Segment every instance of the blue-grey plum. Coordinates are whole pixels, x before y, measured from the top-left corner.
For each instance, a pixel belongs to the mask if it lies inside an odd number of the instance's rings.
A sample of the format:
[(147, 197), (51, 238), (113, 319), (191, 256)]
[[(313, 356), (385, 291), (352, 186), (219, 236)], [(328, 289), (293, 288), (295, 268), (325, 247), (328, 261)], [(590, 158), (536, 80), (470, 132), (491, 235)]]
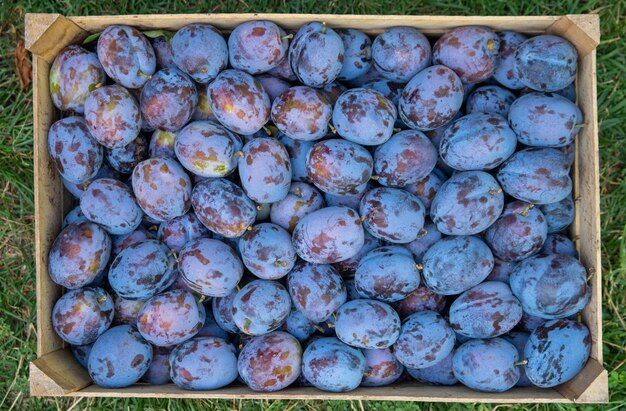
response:
[(584, 266), (575, 258), (567, 255), (559, 254), (533, 256), (519, 263), (512, 272), (510, 278), (510, 283), (513, 293), (521, 302), (525, 312), (546, 319), (566, 318), (582, 310), (588, 302), (591, 296), (590, 288), (587, 283), (587, 273)]
[(506, 391), (516, 385), (520, 378), (520, 370), (515, 364), (519, 359), (518, 351), (512, 344), (501, 338), (475, 339), (467, 342), (458, 347), (453, 357), (452, 364), (454, 374), (462, 384), (474, 390), (486, 392), (501, 392)]
[[(88, 179), (85, 183), (80, 183), (78, 184), (70, 182), (63, 177), (61, 177), (62, 182), (66, 190), (73, 196), (78, 199), (86, 189), (90, 182)], [(93, 179), (104, 178), (106, 177), (111, 178), (120, 178), (121, 176), (118, 172), (103, 162)]]
[(565, 155), (556, 149), (548, 148), (529, 148), (515, 153), (508, 160), (504, 162), (497, 174), (497, 179), (506, 193), (517, 199), (535, 204), (547, 204), (561, 201), (572, 193), (572, 181), (569, 175), (570, 167)]
[(149, 147), (149, 157), (165, 157), (176, 158), (175, 150), (174, 149), (176, 137), (176, 132), (169, 132), (157, 129), (153, 133), (150, 140)]
[(502, 87), (494, 85), (486, 85), (478, 88), (472, 91), (466, 102), (466, 110), (467, 114), (474, 112), (480, 112), (496, 114), (506, 118), (508, 115), (511, 104), (515, 101), (516, 97), (512, 92)]
[(144, 160), (148, 157), (148, 143), (145, 137), (140, 134), (132, 141), (125, 146), (120, 148), (108, 149), (110, 148), (105, 149), (105, 157), (110, 166), (117, 171), (123, 174), (130, 174), (138, 163)]
[(152, 231), (150, 231), (142, 226), (139, 226), (136, 230), (126, 235), (112, 236), (112, 242), (111, 259), (113, 259), (126, 248), (134, 244), (142, 242), (149, 239), (155, 239), (155, 236)]
[(81, 345), (72, 345), (71, 347), (72, 355), (76, 360), (83, 368), (87, 369), (88, 365), (88, 359), (92, 348), (94, 343), (89, 344)]
[(58, 336), (65, 341), (74, 345), (82, 345), (92, 343), (110, 327), (114, 314), (114, 304), (110, 295), (102, 289), (97, 287), (86, 287), (79, 289), (71, 290), (62, 296), (55, 304), (52, 310), (52, 325)]
[(353, 348), (343, 343), (339, 339), (332, 337), (328, 337), (315, 340), (308, 345), (304, 352), (302, 362), (302, 372), (304, 376), (313, 386), (324, 391), (337, 392), (345, 392), (350, 391), (358, 387), (362, 380), (366, 365), (365, 357), (359, 349)]
[(274, 67), (268, 71), (268, 74), (291, 82), (299, 80), (293, 71), (287, 54), (287, 56), (280, 61), (277, 66)]
[(557, 233), (564, 230), (574, 222), (575, 214), (575, 205), (572, 196), (569, 196), (558, 202), (541, 205), (539, 207), (545, 217), (548, 227), (548, 233)]
[(493, 254), (487, 245), (480, 239), (474, 236), (453, 236), (443, 238), (431, 246), (422, 259), (424, 283), (438, 294), (453, 295), (461, 293), (482, 282), (490, 273), (494, 265)]
[(403, 187), (406, 190), (417, 197), (423, 204), (428, 215), (434, 198), (439, 189), (448, 178), (439, 168), (434, 168), (429, 174), (413, 183), (407, 185)]
[(383, 386), (391, 384), (399, 379), (402, 375), (405, 367), (396, 359), (390, 347), (381, 349), (363, 349), (362, 352), (365, 358), (366, 364), (361, 386), (369, 387), (372, 386)]
[(331, 102), (325, 93), (315, 88), (304, 86), (295, 86), (285, 91), (273, 101), (271, 109), (271, 119), (279, 130), (288, 137), (296, 140), (311, 141), (318, 140), (326, 135), (328, 130), (328, 126), (332, 116), (333, 108)]
[(454, 347), (456, 339), (454, 331), (440, 314), (433, 311), (425, 310), (412, 314), (403, 321), (400, 335), (394, 347), (394, 353), (399, 362), (408, 368), (424, 368), (432, 366), (443, 360), (450, 354)]
[(302, 349), (300, 344), (294, 336), (281, 331), (277, 331), (265, 335), (253, 337), (242, 349), (237, 362), (238, 370), (242, 380), (254, 391), (271, 392), (280, 390), (295, 382), (301, 372), (302, 360)]
[(426, 252), (429, 248), (443, 237), (441, 233), (438, 230), (435, 224), (427, 217), (425, 220), (424, 226), (418, 235), (417, 239), (404, 245), (404, 246), (410, 250), (417, 263), (421, 263)]
[(81, 210), (80, 205), (78, 205), (68, 212), (65, 216), (62, 225), (62, 229), (73, 223), (78, 223), (83, 222), (88, 220), (84, 215)]
[(400, 333), (400, 319), (397, 313), (388, 305), (379, 301), (363, 299), (358, 299), (343, 304), (337, 311), (335, 325), (335, 331), (339, 339), (345, 343), (356, 348), (375, 349), (387, 348), (395, 343)]
[(171, 40), (171, 44), (173, 60), (177, 67), (199, 83), (208, 83), (215, 79), (219, 72), (228, 66), (228, 50), (226, 42), (218, 29), (211, 25), (198, 23), (193, 23), (183, 27), (176, 32)]
[(379, 92), (389, 99), (393, 104), (397, 106), (401, 93), (404, 88), (405, 84), (391, 81), (386, 79), (376, 79), (367, 82), (361, 86), (364, 88), (375, 90)]
[(90, 353), (88, 363), (88, 371), (90, 376), (97, 385), (106, 388), (120, 388), (129, 386), (137, 382), (147, 371), (152, 361), (153, 353), (152, 347), (135, 328), (129, 325), (121, 325), (112, 328), (105, 332), (94, 344)]
[(138, 313), (142, 306), (148, 300), (144, 299), (138, 299), (132, 300), (124, 298), (116, 294), (113, 295), (114, 307), (113, 325), (129, 324), (130, 325), (136, 326)]
[(450, 385), (454, 385), (459, 381), (454, 374), (452, 367), (452, 359), (456, 350), (452, 350), (447, 357), (433, 365), (425, 368), (407, 368), (407, 371), (411, 377), (420, 382), (432, 385), (441, 385), (445, 386)]
[(206, 227), (204, 227), (192, 210), (186, 214), (161, 223), (159, 226), (157, 234), (158, 239), (167, 245), (173, 252), (178, 253), (184, 245), (193, 240), (203, 237), (208, 237), (210, 234)]
[(153, 346), (153, 354), (152, 361), (148, 369), (142, 377), (142, 380), (153, 385), (160, 385), (165, 384), (171, 381), (170, 374), (170, 368), (169, 357), (173, 347), (163, 347)]
[(271, 222), (289, 231), (293, 231), (296, 225), (300, 219), (309, 214), (322, 208), (325, 204), (324, 198), (318, 190), (312, 185), (301, 182), (293, 182), (290, 187), (289, 192), (285, 198), (271, 205), (270, 218)]
[(547, 388), (562, 384), (574, 378), (584, 367), (590, 355), (592, 341), (590, 333), (587, 327), (581, 323), (575, 321), (563, 319), (549, 321), (537, 327), (530, 336), (526, 344), (524, 351), (525, 358), (528, 362), (525, 366), (526, 375), (531, 382), (540, 387)]
[(383, 241), (373, 236), (367, 231), (365, 230), (364, 243), (358, 253), (349, 259), (338, 262), (333, 265), (339, 273), (346, 277), (353, 277), (360, 262), (364, 257), (368, 253), (374, 249), (383, 246)]
[(175, 63), (173, 59), (173, 54), (170, 41), (169, 42), (170, 33), (165, 34), (150, 39), (156, 57), (157, 65), (157, 69), (168, 68), (172, 68), (176, 67)]
[(90, 184), (80, 198), (80, 206), (85, 217), (91, 221), (100, 225), (111, 234), (116, 235), (130, 234), (141, 224), (143, 213), (136, 201), (129, 187), (125, 184), (117, 180), (108, 178), (102, 178), (96, 180)]
[(289, 315), (291, 308), (291, 303), (290, 296), (285, 287), (276, 281), (264, 280), (254, 280), (241, 288), (233, 300), (232, 307), (232, 316), (235, 323), (240, 330), (249, 335), (260, 335), (268, 333), (280, 327)]
[(270, 280), (278, 279), (287, 275), (292, 269), (296, 262), (297, 256), (291, 241), (291, 235), (283, 228), (275, 224), (269, 223), (263, 223), (250, 227), (252, 228), (244, 233), (239, 242), (239, 249), (243, 263), (253, 274), (260, 278)]
[(290, 313), (282, 327), (283, 330), (295, 337), (298, 341), (302, 342), (305, 341), (316, 331), (315, 324), (296, 309), (292, 308)]
[(431, 47), (429, 41), (423, 34), (413, 27), (391, 27), (383, 32), (375, 38), (372, 47), (372, 56), (376, 70), (381, 73), (384, 77), (390, 80), (403, 83), (407, 82), (419, 72), (431, 64)]
[(281, 142), (274, 138), (258, 137), (247, 143), (242, 150), (243, 156), (239, 157), (238, 169), (242, 187), (249, 198), (259, 203), (273, 203), (284, 199), (288, 194), (291, 182), (292, 171), (288, 152)]
[(370, 68), (372, 64), (372, 43), (368, 35), (359, 30), (349, 28), (345, 29), (340, 29), (336, 31), (343, 41), (345, 52), (342, 67), (337, 79), (341, 81), (347, 81), (352, 80), (366, 73)]
[(501, 214), (504, 206), (504, 196), (501, 188), (495, 178), (483, 171), (468, 171), (455, 174), (440, 187), (432, 201), (430, 213), (432, 219), (441, 233), (449, 235), (473, 235), (483, 231), (496, 221)]
[(233, 320), (232, 305), (234, 299), (238, 292), (239, 291), (235, 290), (224, 297), (214, 297), (211, 302), (212, 310), (215, 320), (222, 329), (230, 333), (239, 333), (239, 329)]
[(298, 140), (291, 138), (280, 132), (277, 138), (284, 146), (289, 154), (289, 158), (291, 163), (292, 177), (292, 182), (311, 182), (307, 175), (306, 164), (306, 158), (309, 150), (313, 147), (314, 143), (310, 141)]
[(524, 87), (524, 83), (521, 82), (520, 76), (515, 66), (515, 52), (518, 46), (528, 39), (526, 35), (512, 31), (503, 31), (498, 33), (500, 38), (499, 55), (499, 63), (492, 77), (502, 85), (512, 90), (517, 90)]
[[(530, 336), (529, 332), (517, 331), (512, 331), (507, 334), (503, 335), (501, 338), (507, 341), (516, 347), (520, 359), (524, 359), (524, 354), (525, 346)], [(520, 374), (520, 378), (516, 384), (516, 386), (526, 387), (535, 385), (528, 379), (526, 375), (525, 368), (520, 366), (519, 369)]]
[(510, 273), (511, 273), (516, 264), (515, 262), (509, 262), (494, 258), (494, 266), (486, 281), (499, 281), (508, 284), (509, 282)]
[(548, 234), (543, 246), (540, 251), (541, 254), (563, 254), (578, 258), (578, 252), (573, 242), (569, 238), (564, 235), (554, 233), (556, 234)]
[(255, 76), (255, 77), (259, 82), (262, 86), (264, 90), (267, 94), (269, 98), (271, 103), (279, 96), (284, 92), (291, 88), (291, 84), (286, 81), (268, 74), (263, 74)]
[(443, 312), (446, 306), (446, 296), (442, 295), (436, 293), (425, 285), (421, 284), (420, 286), (403, 299), (393, 303), (393, 307), (401, 318), (401, 320), (417, 312), (430, 310), (429, 311)]
[(257, 74), (266, 72), (275, 67), (286, 57), (288, 49), (288, 37), (283, 29), (271, 21), (259, 20), (254, 20), (240, 24), (233, 29), (228, 39), (228, 48), (230, 65), (234, 68), (245, 71), (251, 74)]

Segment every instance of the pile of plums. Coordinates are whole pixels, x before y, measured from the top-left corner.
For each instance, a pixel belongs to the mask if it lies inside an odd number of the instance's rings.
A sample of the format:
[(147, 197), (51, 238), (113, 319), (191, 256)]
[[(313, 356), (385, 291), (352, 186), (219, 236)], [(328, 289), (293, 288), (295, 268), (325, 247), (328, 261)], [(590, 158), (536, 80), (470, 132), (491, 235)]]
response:
[(62, 49), (50, 69), (50, 93), (62, 117), (48, 131), (48, 150), (67, 190), (77, 199), (50, 251), (48, 271), (53, 281), (68, 290), (53, 306), (52, 325), (99, 386), (124, 388), (141, 380), (154, 385), (170, 382), (189, 390), (214, 390), (239, 380), (255, 391), (277, 391), (294, 384), (340, 393), (362, 386), (380, 386), (411, 378), (426, 384), (463, 384), (478, 391), (501, 392), (516, 386), (553, 387), (574, 378), (590, 356), (591, 337), (579, 314), (591, 298), (587, 274), (566, 231), (574, 219), (571, 172), (575, 138), (584, 123), (575, 101), (576, 49), (565, 39), (551, 35), (528, 36), (508, 31), (497, 33), (483, 26), (462, 26), (430, 39), (413, 27), (392, 27), (374, 37), (354, 29), (334, 30), (321, 22), (310, 22), (290, 34), (271, 21), (248, 21), (227, 35), (209, 24), (190, 24), (175, 32), (145, 32), (122, 25), (109, 26), (94, 40)]

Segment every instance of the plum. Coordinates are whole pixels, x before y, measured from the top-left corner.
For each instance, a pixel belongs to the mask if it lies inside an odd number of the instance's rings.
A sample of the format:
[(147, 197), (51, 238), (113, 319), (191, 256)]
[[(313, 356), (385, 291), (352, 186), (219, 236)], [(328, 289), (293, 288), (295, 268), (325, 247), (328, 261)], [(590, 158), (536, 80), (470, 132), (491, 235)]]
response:
[(205, 319), (204, 323), (202, 327), (194, 337), (218, 337), (223, 339), (227, 341), (230, 340), (230, 336), (228, 332), (222, 329), (216, 321), (213, 314), (210, 309), (208, 302), (204, 302), (206, 312)]
[(171, 378), (175, 385), (186, 390), (214, 390), (228, 385), (237, 379), (237, 359), (235, 346), (222, 339), (215, 337), (197, 337), (181, 344), (172, 350), (170, 356)]
[(456, 72), (464, 83), (475, 84), (484, 81), (493, 75), (499, 62), (499, 56), (500, 38), (496, 33), (484, 26), (462, 26), (451, 30), (445, 33), (438, 39), (433, 47), (433, 63), (447, 66)]
[(103, 151), (91, 134), (83, 117), (67, 117), (53, 123), (48, 132), (48, 151), (57, 170), (65, 181), (74, 184), (80, 184), (87, 183), (99, 173), (103, 160)]
[(283, 285), (275, 281), (265, 280), (254, 280), (241, 288), (233, 300), (232, 305), (232, 316), (234, 321), (238, 328), (246, 334), (255, 336), (265, 334), (275, 330), (281, 326), (289, 315), (291, 308), (291, 302), (289, 294)]
[(590, 355), (592, 340), (588, 327), (579, 322), (563, 319), (549, 321), (537, 327), (530, 336), (524, 349), (524, 357), (528, 361), (525, 367), (526, 377), (535, 385), (545, 388), (553, 387), (566, 382), (578, 375), (585, 365)]
[(392, 136), (394, 126), (397, 116), (397, 110), (395, 106), (387, 97), (375, 90), (362, 88), (355, 88), (345, 92), (338, 98), (333, 110), (332, 122), (338, 134), (348, 140), (361, 145), (379, 145), (387, 141)]
[(130, 174), (138, 163), (144, 160), (148, 157), (148, 143), (145, 137), (140, 134), (132, 141), (122, 148), (105, 149), (105, 157), (112, 168), (123, 174)]
[(479, 112), (497, 114), (503, 117), (507, 117), (512, 103), (516, 100), (516, 96), (510, 91), (502, 87), (494, 85), (488, 85), (474, 89), (467, 99), (466, 104), (466, 110), (467, 114), (475, 112)]
[(234, 299), (238, 292), (239, 291), (235, 290), (224, 297), (214, 297), (211, 302), (212, 310), (216, 323), (224, 330), (230, 333), (238, 333), (239, 329), (233, 320), (232, 305)]
[(291, 180), (295, 182), (311, 182), (307, 175), (306, 166), (306, 157), (309, 150), (313, 147), (314, 143), (310, 141), (292, 139), (281, 132), (280, 131), (276, 138), (282, 143), (288, 152), (291, 165), (292, 175)]
[(266, 74), (256, 75), (255, 77), (259, 82), (262, 86), (264, 90), (267, 94), (271, 103), (279, 96), (284, 92), (291, 88), (291, 84), (286, 81), (276, 77)]
[(291, 165), (286, 148), (277, 139), (268, 137), (258, 137), (247, 143), (242, 150), (243, 155), (238, 160), (239, 173), (242, 187), (249, 198), (259, 203), (273, 203), (284, 199), (288, 194), (291, 182)]
[(580, 126), (583, 120), (582, 112), (574, 103), (564, 97), (555, 94), (529, 93), (517, 99), (511, 106), (508, 117), (511, 128), (515, 131), (519, 142), (528, 146), (539, 147), (564, 147), (573, 143), (580, 130)]
[(431, 246), (443, 237), (441, 233), (437, 229), (436, 225), (431, 221), (429, 217), (426, 217), (423, 229), (419, 232), (417, 239), (404, 245), (407, 248), (411, 251), (417, 263), (421, 263), (426, 252)]
[(92, 348), (94, 343), (89, 344), (81, 345), (72, 345), (71, 348), (72, 354), (75, 359), (83, 368), (87, 369), (88, 365), (88, 359)]
[(506, 391), (516, 385), (520, 378), (520, 371), (516, 364), (519, 359), (518, 351), (512, 344), (501, 338), (476, 339), (466, 342), (458, 347), (453, 357), (452, 364), (454, 374), (461, 383), (474, 390), (486, 392), (501, 392)]
[(153, 133), (151, 137), (148, 150), (149, 150), (149, 157), (165, 157), (176, 158), (174, 147), (176, 138), (176, 133), (156, 129)]
[(575, 204), (571, 195), (557, 202), (541, 205), (539, 207), (545, 217), (548, 227), (548, 234), (557, 233), (564, 230), (574, 222), (575, 214)]
[(490, 273), (494, 265), (493, 254), (487, 245), (480, 239), (474, 236), (453, 236), (443, 238), (431, 246), (422, 258), (424, 283), (437, 293), (445, 295), (453, 295), (461, 293), (482, 282)]
[(111, 240), (107, 232), (100, 226), (88, 221), (70, 224), (62, 230), (53, 243), (48, 256), (48, 272), (52, 280), (57, 284), (69, 289), (76, 289), (92, 283), (98, 276), (104, 272), (111, 253)]
[(159, 221), (166, 221), (185, 214), (191, 206), (192, 187), (190, 179), (180, 164), (173, 159), (164, 157), (158, 157), (142, 161), (135, 168), (132, 175), (132, 188), (138, 204), (147, 216)]
[(293, 182), (289, 188), (289, 192), (285, 198), (271, 205), (270, 218), (271, 222), (291, 232), (292, 232), (300, 219), (309, 214), (322, 208), (325, 204), (324, 199), (319, 191), (311, 185), (300, 182)]
[(407, 368), (408, 374), (417, 381), (431, 385), (440, 385), (445, 386), (450, 385), (454, 385), (459, 381), (454, 374), (452, 366), (452, 359), (455, 353), (453, 349), (447, 357), (433, 365), (425, 368)]
[(265, 335), (254, 337), (245, 346), (239, 355), (237, 366), (242, 380), (254, 391), (271, 392), (280, 390), (295, 382), (301, 372), (302, 358), (302, 347), (296, 338), (289, 334), (281, 331), (276, 331)]
[(230, 64), (233, 68), (245, 71), (253, 75), (266, 72), (275, 67), (286, 57), (288, 49), (288, 37), (284, 30), (274, 23), (270, 21), (260, 20), (255, 20), (242, 23), (235, 27), (231, 33), (228, 40), (228, 47)]
[(486, 281), (499, 281), (508, 284), (509, 280), (510, 274), (516, 265), (516, 262), (509, 262), (494, 258), (494, 265), (492, 271), (486, 279)]
[(71, 290), (57, 300), (52, 310), (52, 326), (59, 337), (66, 342), (75, 345), (91, 344), (108, 329), (112, 322), (114, 315), (114, 302), (108, 293), (99, 287), (87, 287), (79, 289)]
[(157, 237), (175, 253), (179, 253), (182, 247), (190, 241), (203, 237), (207, 237), (211, 234), (202, 224), (193, 211), (191, 211), (186, 214), (161, 223), (158, 228)]
[[(73, 196), (78, 200), (82, 194), (86, 189), (90, 182), (90, 180), (85, 181), (87, 182), (76, 184), (77, 183), (72, 183), (65, 179), (66, 178), (61, 177), (62, 182), (66, 190)], [(110, 167), (104, 162), (103, 162), (93, 179), (104, 178), (104, 177), (115, 178), (121, 178), (121, 175), (115, 170)]]
[(307, 381), (320, 390), (332, 392), (345, 392), (350, 391), (358, 387), (362, 380), (366, 365), (365, 357), (360, 350), (346, 345), (336, 338), (332, 337), (316, 339), (308, 345), (303, 354), (302, 363), (302, 372)]
[(403, 321), (400, 335), (394, 347), (394, 353), (399, 362), (408, 368), (424, 368), (432, 366), (443, 360), (450, 354), (454, 347), (455, 343), (455, 333), (445, 320), (440, 314), (433, 311), (425, 310), (412, 314)]
[(300, 219), (293, 230), (292, 241), (297, 254), (304, 260), (312, 263), (323, 264), (335, 263), (352, 257), (358, 253), (364, 243), (364, 231), (360, 218), (355, 210), (345, 207), (328, 207), (313, 212)]
[(372, 42), (366, 34), (356, 29), (348, 28), (336, 30), (337, 34), (341, 37), (345, 48), (343, 64), (337, 79), (341, 81), (347, 81), (352, 80), (366, 73), (370, 68), (372, 64)]
[(418, 180), (403, 187), (407, 191), (414, 195), (422, 202), (427, 214), (429, 213), (432, 202), (436, 194), (439, 189), (447, 179), (447, 177), (439, 168), (434, 168), (428, 175)]
[(396, 359), (390, 347), (382, 349), (363, 349), (362, 352), (366, 361), (365, 371), (360, 385), (365, 387), (376, 386), (383, 386), (391, 384), (397, 380), (402, 376), (405, 367)]
[(406, 297), (392, 304), (401, 319), (403, 319), (417, 312), (424, 311), (430, 311), (443, 312), (446, 306), (446, 296), (438, 294), (426, 286), (422, 284)]
[(159, 71), (149, 80), (142, 90), (140, 100), (140, 106), (142, 117), (147, 123), (156, 129), (170, 132), (178, 130), (190, 120), (198, 101), (198, 95), (196, 87), (191, 79), (183, 72), (175, 68), (167, 68)]
[(215, 239), (199, 238), (188, 243), (181, 249), (178, 260), (180, 273), (183, 279), (191, 289), (203, 295), (218, 297), (224, 297), (231, 293), (237, 286), (243, 274), (243, 264), (233, 249), (223, 242)]
[(561, 234), (548, 234), (542, 248), (538, 253), (545, 254), (563, 254), (578, 258), (578, 252), (574, 244), (570, 239), (565, 236)]
[(291, 311), (284, 324), (282, 325), (282, 329), (293, 336), (299, 341), (302, 342), (306, 340), (316, 331), (315, 324), (296, 309), (292, 307)]
[(152, 361), (148, 369), (142, 377), (142, 380), (152, 385), (160, 385), (169, 383), (171, 381), (170, 374), (170, 368), (169, 357), (173, 347), (161, 347), (153, 346), (153, 354)]
[(95, 342), (89, 355), (88, 368), (89, 375), (97, 385), (106, 388), (121, 388), (129, 386), (137, 382), (147, 371), (152, 361), (153, 355), (153, 348), (132, 325), (121, 325), (112, 328), (107, 331)]
[(513, 293), (521, 302), (525, 312), (532, 315), (547, 319), (566, 318), (582, 310), (590, 300), (591, 294), (590, 288), (587, 283), (587, 273), (584, 266), (575, 258), (567, 255), (559, 254), (533, 256), (519, 263), (512, 272), (510, 278), (510, 283)]
[(103, 30), (98, 39), (97, 46), (98, 58), (108, 76), (123, 87), (137, 89), (145, 85), (156, 70), (156, 57), (152, 46), (146, 37), (138, 30), (132, 27), (121, 25), (110, 25)]
[(85, 49), (77, 45), (70, 45), (62, 50), (55, 58), (50, 68), (49, 79), (50, 94), (55, 107), (62, 111), (67, 111), (71, 110), (82, 115), (84, 111), (84, 102), (90, 92), (105, 83), (105, 72), (96, 54)]
[(374, 170), (378, 178), (378, 182), (382, 185), (390, 187), (402, 187), (413, 184), (429, 176), (436, 164), (438, 156), (437, 150), (426, 135), (419, 131), (413, 130), (407, 130), (396, 133), (384, 143), (376, 148), (374, 155)]
[(406, 83), (419, 72), (431, 64), (431, 47), (429, 41), (423, 34), (413, 27), (392, 27), (387, 29), (376, 37), (372, 45), (372, 57), (376, 70), (389, 80), (402, 83)]
[(111, 234), (116, 235), (122, 235), (129, 234), (137, 229), (141, 222), (143, 214), (141, 209), (135, 200), (132, 192), (128, 186), (118, 180), (107, 178), (102, 178), (96, 180), (90, 184), (80, 198), (80, 206), (83, 213), (87, 219), (101, 226)]
[(114, 310), (113, 325), (129, 324), (135, 326), (136, 326), (137, 320), (137, 315), (142, 306), (148, 300), (144, 299), (140, 299), (132, 300), (124, 298), (114, 293), (113, 299), (114, 303)]
[(312, 322), (317, 323), (328, 320), (335, 311), (346, 302), (347, 295), (344, 283), (341, 277), (331, 265), (325, 264), (311, 264), (300, 260), (289, 274), (287, 281), (287, 285), (292, 301), (294, 308)]
[(576, 74), (578, 55), (575, 47), (568, 41), (561, 37), (552, 35), (539, 35), (525, 41), (517, 47), (514, 56), (514, 66), (522, 83), (531, 89), (544, 92), (556, 91), (564, 88), (574, 81)]
[(332, 116), (333, 110), (332, 104), (326, 94), (321, 91), (310, 87), (302, 86), (296, 86), (287, 90), (273, 100), (271, 111), (271, 118), (278, 129), (288, 137), (297, 140), (311, 141), (318, 140), (327, 134), (329, 122)]
[(127, 299), (147, 299), (161, 292), (170, 286), (176, 278), (177, 272), (175, 268), (176, 261), (164, 244), (156, 240), (147, 240), (129, 246), (122, 251), (113, 261), (110, 267), (108, 277), (111, 288), (120, 296)]
[(245, 194), (239, 186), (225, 179), (221, 178), (205, 180), (194, 187), (191, 201), (197, 217), (210, 231), (228, 238), (241, 236), (256, 219), (256, 206)]
[(294, 73), (291, 67), (289, 60), (288, 55), (280, 61), (278, 65), (269, 70), (268, 73), (269, 74), (290, 82), (296, 81), (298, 78)]
[(125, 249), (130, 246), (144, 241), (150, 239), (156, 239), (153, 233), (147, 229), (141, 226), (139, 226), (136, 230), (128, 234), (112, 236), (112, 242), (111, 259), (113, 259), (120, 253)]
[(271, 104), (268, 96), (260, 82), (244, 71), (230, 69), (222, 71), (208, 87), (208, 91), (211, 108), (215, 116), (222, 125), (234, 132), (247, 135), (253, 134), (259, 131), (270, 118), (270, 112)]
[(374, 249), (383, 246), (383, 241), (373, 236), (367, 231), (365, 230), (364, 243), (356, 255), (346, 260), (335, 263), (334, 266), (341, 275), (349, 277), (354, 276), (357, 268), (360, 262), (365, 256), (368, 253)]
[[(150, 39), (155, 55), (158, 69), (167, 68), (174, 68), (176, 67), (175, 63), (173, 59), (173, 54), (170, 41), (169, 40), (172, 34), (170, 33), (165, 33), (165, 34), (154, 37)], [(169, 375), (168, 378), (169, 381)]]
[(572, 181), (569, 175), (570, 167), (564, 154), (556, 149), (548, 148), (528, 148), (514, 154), (502, 164), (497, 174), (498, 181), (506, 193), (517, 199), (535, 204), (546, 204), (558, 202), (569, 196), (572, 191)]
[(197, 104), (194, 109), (192, 116), (192, 120), (199, 121), (211, 121), (216, 122), (218, 121), (212, 109), (210, 104), (210, 100), (208, 84), (204, 84), (196, 83), (198, 98)]
[(522, 318), (518, 324), (517, 328), (523, 331), (530, 333), (534, 331), (538, 326), (548, 321), (547, 319), (542, 318), (523, 312)]
[(86, 221), (89, 221), (84, 215), (81, 210), (80, 205), (78, 205), (68, 212), (65, 216), (61, 227), (62, 229), (73, 223), (78, 223)]
[(498, 82), (509, 89), (516, 90), (523, 88), (524, 85), (521, 81), (520, 76), (515, 66), (515, 52), (518, 46), (527, 40), (527, 37), (523, 34), (511, 31), (503, 31), (498, 33), (500, 40), (499, 53), (500, 61), (492, 77)]
[(389, 305), (379, 301), (363, 299), (358, 299), (343, 304), (337, 311), (335, 325), (335, 331), (338, 338), (343, 342), (349, 345), (357, 348), (374, 349), (380, 349), (387, 348), (394, 344), (400, 334), (400, 319), (398, 315)]
[[(507, 334), (503, 335), (501, 338), (505, 340), (514, 345), (518, 352), (518, 355), (520, 359), (525, 357), (524, 352), (525, 346), (530, 336), (529, 332), (517, 331), (512, 331)], [(534, 385), (528, 378), (525, 371), (525, 367), (519, 367), (520, 378), (516, 384), (516, 386), (525, 387)]]
[(361, 86), (364, 88), (375, 90), (379, 92), (389, 99), (393, 104), (397, 106), (401, 93), (404, 88), (405, 84), (391, 81), (386, 79), (376, 79), (367, 82)]
[(263, 223), (254, 226), (249, 230), (244, 233), (239, 242), (239, 250), (241, 254), (243, 263), (253, 274), (262, 279), (273, 280), (281, 278), (285, 276), (291, 271), (295, 264), (297, 256), (293, 247), (290, 234), (283, 228), (277, 225), (270, 223)]
[(446, 124), (457, 114), (463, 102), (464, 88), (460, 78), (453, 70), (442, 65), (436, 65), (424, 69), (415, 75), (404, 88), (398, 102), (398, 111), (399, 117), (408, 127), (418, 130), (433, 130)]
[(219, 72), (226, 68), (228, 64), (228, 50), (226, 42), (218, 29), (211, 25), (198, 23), (192, 23), (183, 27), (176, 32), (171, 40), (171, 47), (173, 60), (177, 67), (188, 75), (195, 81), (199, 83), (208, 83), (215, 79)]
[(355, 287), (360, 294), (369, 298), (389, 302), (394, 302), (405, 298), (420, 285), (420, 277), (418, 269), (409, 250), (400, 246), (383, 246), (367, 253), (361, 260), (355, 272)]

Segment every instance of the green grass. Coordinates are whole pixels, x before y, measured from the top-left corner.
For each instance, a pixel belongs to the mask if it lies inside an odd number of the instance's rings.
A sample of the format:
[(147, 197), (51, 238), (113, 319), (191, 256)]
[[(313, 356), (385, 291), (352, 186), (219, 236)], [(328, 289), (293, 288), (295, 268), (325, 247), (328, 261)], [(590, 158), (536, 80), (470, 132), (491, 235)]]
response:
[[(394, 14), (519, 15), (550, 15), (596, 12), (601, 15), (603, 42), (598, 49), (598, 100), (600, 131), (603, 276), (603, 311), (605, 368), (610, 372), (611, 403), (601, 409), (624, 409), (626, 405), (626, 232), (626, 170), (626, 139), (623, 134), (626, 123), (626, 85), (624, 81), (626, 62), (625, 22), (626, 0), (606, 1), (557, 0), (551, 1), (495, 0), (448, 0), (432, 1), (400, 0), (327, 1), (305, 0), (173, 1), (149, 0), (55, 0), (5, 1), (0, 8), (0, 352), (0, 409), (91, 409), (153, 409), (192, 410), (196, 409), (295, 410), (337, 410), (470, 409), (474, 410), (491, 409), (496, 405), (450, 405), (375, 402), (217, 401), (187, 401), (143, 399), (72, 400), (32, 399), (28, 393), (28, 362), (35, 358), (35, 285), (33, 235), (32, 93), (30, 89), (22, 91), (15, 70), (13, 52), (18, 39), (23, 35), (23, 13), (28, 12), (55, 12), (71, 15), (205, 12), (258, 12)], [(516, 406), (506, 409), (574, 409), (573, 406)], [(597, 407), (578, 407), (585, 410)]]

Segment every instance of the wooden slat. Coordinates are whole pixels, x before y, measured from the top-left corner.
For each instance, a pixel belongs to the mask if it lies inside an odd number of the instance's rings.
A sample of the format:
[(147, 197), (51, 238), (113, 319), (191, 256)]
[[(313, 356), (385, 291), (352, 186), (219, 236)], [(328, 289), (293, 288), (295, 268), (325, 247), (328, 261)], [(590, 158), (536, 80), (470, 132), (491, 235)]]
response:
[(69, 349), (61, 349), (43, 356), (30, 363), (30, 374), (29, 378), (30, 386), (30, 394), (33, 396), (62, 396), (70, 394), (88, 386), (92, 381), (85, 369), (76, 362)]
[(592, 51), (596, 49), (600, 42), (599, 19), (599, 15), (573, 15), (563, 17), (558, 20), (547, 29), (547, 33), (556, 34), (569, 39), (576, 47), (580, 58), (587, 55)]
[(25, 46), (31, 53), (40, 57), (49, 63), (51, 63), (59, 52), (65, 47), (70, 44), (79, 43), (89, 34), (63, 15), (55, 14), (38, 14), (28, 13), (25, 17)]
[(556, 387), (556, 390), (561, 393), (564, 397), (573, 399), (577, 403), (605, 403), (609, 401), (608, 382), (608, 373), (603, 368), (602, 364), (596, 360), (592, 358), (588, 362), (583, 370), (575, 377), (566, 383)]

